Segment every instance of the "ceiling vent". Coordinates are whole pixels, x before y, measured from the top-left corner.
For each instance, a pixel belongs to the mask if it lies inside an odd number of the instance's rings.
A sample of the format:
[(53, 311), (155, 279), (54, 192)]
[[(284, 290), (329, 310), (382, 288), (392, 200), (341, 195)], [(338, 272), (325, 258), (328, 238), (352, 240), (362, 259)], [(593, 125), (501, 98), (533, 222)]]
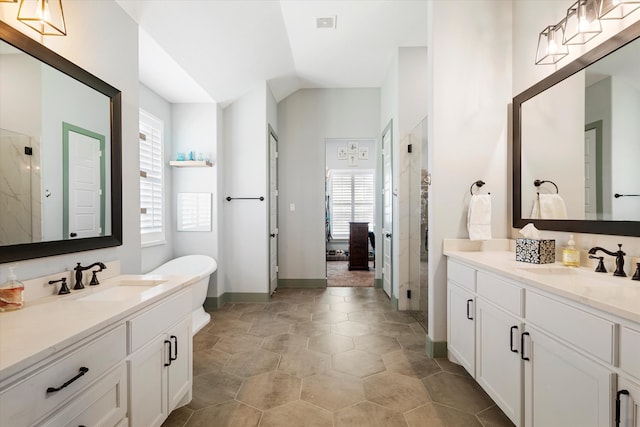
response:
[(319, 29), (335, 29), (337, 24), (337, 16), (331, 16), (327, 17), (322, 17), (316, 18), (316, 28)]

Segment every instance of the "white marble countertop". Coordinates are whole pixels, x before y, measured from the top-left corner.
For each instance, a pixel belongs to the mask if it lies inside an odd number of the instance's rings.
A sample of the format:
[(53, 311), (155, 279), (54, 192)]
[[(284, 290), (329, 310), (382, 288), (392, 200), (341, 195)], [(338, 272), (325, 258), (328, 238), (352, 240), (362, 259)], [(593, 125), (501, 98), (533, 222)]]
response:
[(595, 273), (592, 268), (582, 267), (567, 267), (558, 262), (551, 264), (533, 264), (516, 261), (514, 252), (508, 251), (469, 251), (445, 250), (444, 254), (449, 257), (488, 271), (496, 273), (547, 292), (552, 293), (631, 321), (640, 323), (640, 281), (632, 281), (630, 277), (613, 277), (612, 272), (606, 273)]
[[(61, 350), (125, 318), (135, 312), (193, 284), (198, 277), (185, 276), (132, 275), (120, 275), (103, 281), (97, 286), (76, 291), (72, 290), (71, 294), (44, 298), (31, 303), (26, 303), (23, 309), (0, 313), (0, 384), (9, 377), (43, 360)], [(97, 294), (119, 287), (127, 282), (139, 285), (125, 287), (124, 297), (113, 292), (111, 298), (99, 298)], [(141, 281), (153, 281), (154, 286), (140, 286)]]

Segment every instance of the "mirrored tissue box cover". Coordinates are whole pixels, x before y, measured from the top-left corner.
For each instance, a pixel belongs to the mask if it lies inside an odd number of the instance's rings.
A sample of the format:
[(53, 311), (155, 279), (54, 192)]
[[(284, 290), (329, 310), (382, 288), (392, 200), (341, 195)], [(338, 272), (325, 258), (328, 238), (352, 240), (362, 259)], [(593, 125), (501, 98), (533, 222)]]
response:
[(539, 239), (541, 240), (522, 238), (516, 238), (516, 261), (526, 262), (536, 264), (546, 264), (555, 262), (555, 240), (549, 239)]

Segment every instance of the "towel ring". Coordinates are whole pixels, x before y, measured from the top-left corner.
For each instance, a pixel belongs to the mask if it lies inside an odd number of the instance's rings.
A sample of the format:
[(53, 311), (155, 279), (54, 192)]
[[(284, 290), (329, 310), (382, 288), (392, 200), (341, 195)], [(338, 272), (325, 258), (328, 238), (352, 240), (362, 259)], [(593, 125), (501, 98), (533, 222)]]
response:
[(552, 181), (548, 180), (541, 180), (538, 179), (534, 180), (534, 186), (539, 187), (544, 183), (548, 183), (552, 184), (555, 188), (556, 190), (556, 194), (559, 194), (559, 190), (557, 185)]
[[(480, 180), (476, 181), (470, 186), (470, 194), (473, 195), (474, 195), (473, 191), (473, 187), (476, 186), (479, 188), (480, 188), (486, 184), (484, 181)], [(488, 194), (490, 194), (489, 192)]]

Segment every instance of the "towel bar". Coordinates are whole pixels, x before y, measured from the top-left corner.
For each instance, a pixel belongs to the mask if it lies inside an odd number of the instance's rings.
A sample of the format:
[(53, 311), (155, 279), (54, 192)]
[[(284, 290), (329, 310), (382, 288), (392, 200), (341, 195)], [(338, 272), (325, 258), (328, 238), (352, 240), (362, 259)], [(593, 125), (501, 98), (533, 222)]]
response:
[(534, 182), (534, 186), (539, 187), (544, 183), (548, 183), (552, 184), (555, 188), (556, 190), (556, 194), (559, 194), (559, 190), (557, 185), (552, 181), (548, 180), (542, 180), (536, 179)]
[(258, 200), (263, 201), (266, 199), (262, 196), (258, 197), (248, 197), (233, 198), (229, 196), (230, 197), (226, 197), (227, 202), (228, 201), (237, 200)]

